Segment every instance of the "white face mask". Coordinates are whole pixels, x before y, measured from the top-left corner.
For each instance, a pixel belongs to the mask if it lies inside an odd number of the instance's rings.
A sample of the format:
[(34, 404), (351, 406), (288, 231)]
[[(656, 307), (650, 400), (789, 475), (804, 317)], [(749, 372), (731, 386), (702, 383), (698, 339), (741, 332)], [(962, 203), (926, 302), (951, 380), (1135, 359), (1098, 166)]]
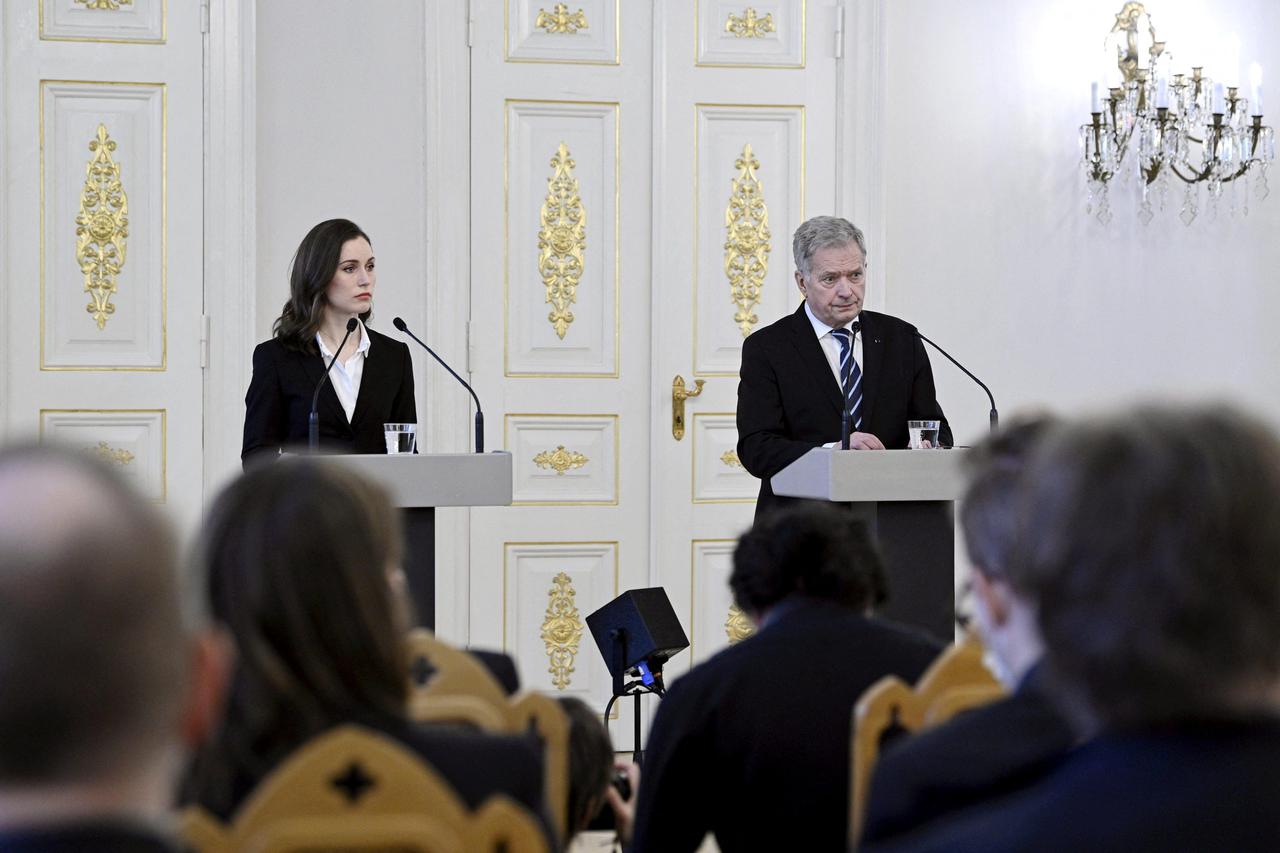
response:
[(981, 595), (973, 595), (972, 600), (972, 612), (977, 631), (984, 644), (983, 663), (1010, 692), (1016, 688), (1017, 681), (1011, 668), (1005, 661), (999, 652), (1001, 643), (1000, 630), (994, 626)]

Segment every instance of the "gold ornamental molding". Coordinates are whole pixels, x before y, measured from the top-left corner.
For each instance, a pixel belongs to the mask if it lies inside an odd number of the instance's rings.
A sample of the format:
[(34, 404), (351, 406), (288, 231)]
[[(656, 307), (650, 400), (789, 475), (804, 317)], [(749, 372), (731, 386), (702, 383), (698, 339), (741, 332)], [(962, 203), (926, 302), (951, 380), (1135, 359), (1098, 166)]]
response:
[(569, 684), (584, 627), (575, 604), (576, 595), (570, 576), (564, 572), (560, 572), (554, 577), (549, 593), (549, 601), (541, 632), (549, 662), (548, 672), (552, 675), (552, 683), (558, 690), (564, 690)]
[(725, 215), (727, 238), (725, 244), (724, 270), (730, 285), (730, 295), (737, 308), (734, 318), (744, 337), (749, 336), (759, 317), (752, 311), (759, 303), (768, 268), (771, 233), (768, 226), (768, 212), (761, 183), (755, 171), (761, 166), (748, 142), (734, 164), (739, 171), (732, 183), (732, 189)]
[(740, 460), (736, 450), (731, 450), (726, 451), (719, 457), (723, 464), (729, 467), (741, 468), (746, 469)]
[(554, 451), (543, 451), (534, 456), (533, 461), (539, 468), (549, 468), (554, 470), (558, 476), (563, 476), (568, 470), (581, 468), (588, 463), (589, 459), (582, 453), (575, 451), (567, 451), (563, 445), (558, 445)]
[(748, 7), (741, 16), (730, 13), (725, 24), (725, 31), (731, 33), (738, 38), (764, 38), (767, 34), (776, 31), (771, 12), (760, 18), (754, 8)]
[(134, 461), (135, 455), (129, 451), (122, 449), (112, 448), (107, 441), (99, 441), (96, 447), (89, 449), (97, 458), (109, 464), (128, 465)]
[(573, 13), (569, 13), (567, 3), (560, 2), (555, 5), (553, 12), (548, 12), (541, 8), (535, 21), (535, 28), (542, 29), (549, 34), (573, 34), (580, 30), (584, 30), (589, 28), (585, 14), (581, 8)]
[(585, 241), (586, 215), (579, 192), (579, 183), (572, 173), (575, 165), (566, 144), (561, 142), (550, 163), (554, 171), (548, 182), (548, 191), (540, 213), (541, 228), (538, 234), (539, 271), (546, 289), (546, 302), (553, 306), (548, 318), (560, 339), (564, 339), (568, 328), (575, 318), (570, 308), (576, 301), (576, 290), (583, 272)]
[(85, 308), (93, 317), (99, 329), (104, 329), (107, 319), (115, 310), (110, 297), (117, 292), (117, 278), (125, 262), (128, 231), (128, 210), (127, 197), (122, 186), (120, 167), (111, 156), (118, 144), (111, 139), (104, 124), (98, 124), (96, 137), (87, 144), (93, 156), (86, 165), (86, 178), (80, 199), (80, 208), (76, 220), (76, 259), (84, 277), (84, 288), (93, 299)]
[(74, 0), (75, 4), (84, 6), (89, 10), (97, 10), (118, 11), (123, 6), (133, 6), (133, 0)]
[(724, 626), (730, 646), (756, 633), (755, 627), (745, 614), (736, 604), (731, 603)]

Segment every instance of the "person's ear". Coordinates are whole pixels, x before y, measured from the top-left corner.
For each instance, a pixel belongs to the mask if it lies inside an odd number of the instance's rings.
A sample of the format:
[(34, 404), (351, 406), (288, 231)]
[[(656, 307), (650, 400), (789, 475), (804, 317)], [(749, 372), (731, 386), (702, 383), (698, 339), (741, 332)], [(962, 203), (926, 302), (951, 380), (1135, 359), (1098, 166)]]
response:
[(993, 627), (1002, 627), (1009, 619), (1012, 603), (1012, 591), (1006, 581), (996, 577), (990, 576), (975, 566), (971, 576), (973, 593), (976, 598), (980, 599)]
[(207, 738), (220, 722), (235, 656), (233, 643), (226, 631), (220, 628), (210, 628), (201, 631), (192, 641), (190, 679), (181, 722), (181, 732), (184, 743), (190, 749), (195, 748)]
[(794, 273), (794, 277), (798, 288), (802, 295), (806, 295), (805, 287), (803, 277), (800, 271), (796, 270)]

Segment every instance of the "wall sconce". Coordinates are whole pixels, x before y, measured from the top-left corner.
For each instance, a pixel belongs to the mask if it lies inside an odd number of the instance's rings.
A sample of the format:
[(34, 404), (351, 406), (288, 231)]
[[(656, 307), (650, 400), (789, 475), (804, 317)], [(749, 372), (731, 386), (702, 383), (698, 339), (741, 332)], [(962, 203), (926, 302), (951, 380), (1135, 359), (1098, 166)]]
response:
[(1154, 26), (1142, 3), (1125, 3), (1106, 41), (1108, 73), (1113, 55), (1119, 72), (1120, 85), (1107, 87), (1103, 98), (1100, 83), (1092, 83), (1091, 122), (1080, 127), (1082, 162), (1088, 189), (1087, 211), (1105, 225), (1113, 218), (1108, 190), (1118, 182), (1123, 186), (1136, 179), (1142, 192), (1137, 215), (1145, 226), (1154, 217), (1153, 194), (1163, 211), (1174, 177), (1185, 187), (1179, 217), (1188, 226), (1200, 213), (1200, 185), (1207, 189), (1207, 218), (1215, 220), (1224, 187), (1229, 187), (1231, 212), (1235, 214), (1237, 186), (1244, 195), (1239, 208), (1248, 215), (1251, 177), (1254, 181), (1253, 193), (1261, 202), (1268, 194), (1266, 170), (1275, 157), (1274, 129), (1262, 125), (1261, 68), (1252, 64), (1250, 99), (1241, 98), (1238, 86), (1225, 88), (1204, 75), (1202, 66), (1193, 66), (1190, 74), (1171, 74), (1172, 55), (1156, 37)]

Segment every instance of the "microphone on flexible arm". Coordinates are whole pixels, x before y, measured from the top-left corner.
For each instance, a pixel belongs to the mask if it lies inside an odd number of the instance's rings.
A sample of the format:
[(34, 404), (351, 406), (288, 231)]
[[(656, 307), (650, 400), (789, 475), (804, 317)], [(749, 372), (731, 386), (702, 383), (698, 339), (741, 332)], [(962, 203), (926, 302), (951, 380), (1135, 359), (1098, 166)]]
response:
[(421, 346), (463, 386), (471, 395), (476, 405), (475, 424), (475, 441), (476, 453), (484, 453), (483, 415), (480, 403), (477, 396), (469, 383), (456, 372), (430, 347), (409, 330), (406, 323), (399, 316), (392, 320), (395, 328), (408, 336)]
[(991, 406), (989, 414), (990, 431), (995, 432), (998, 427), (998, 412), (991, 392), (988, 386), (938, 345), (917, 330), (916, 335), (943, 355), (986, 392)]
[(319, 426), (317, 406), (319, 394), (329, 376), (331, 371), (348, 339), (357, 327), (358, 321), (354, 316), (347, 321), (346, 332), (337, 350), (334, 354), (314, 392), (309, 415), (309, 449), (313, 452), (318, 449), (319, 431)]

